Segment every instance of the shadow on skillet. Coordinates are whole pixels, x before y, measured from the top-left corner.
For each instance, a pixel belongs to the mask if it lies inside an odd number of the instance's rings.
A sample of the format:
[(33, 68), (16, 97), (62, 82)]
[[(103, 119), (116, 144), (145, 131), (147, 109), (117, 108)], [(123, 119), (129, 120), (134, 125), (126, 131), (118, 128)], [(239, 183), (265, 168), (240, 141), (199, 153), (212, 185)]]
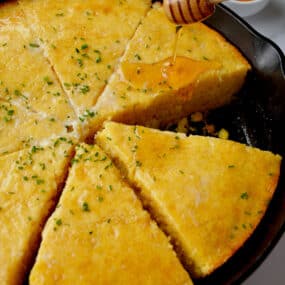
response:
[[(252, 72), (248, 76), (246, 82), (242, 90), (237, 95), (237, 100), (230, 105), (210, 112), (207, 119), (215, 124), (217, 128), (222, 127), (230, 131), (230, 139), (277, 153), (285, 157), (285, 140), (281, 130), (285, 128), (285, 58), (280, 48), (271, 41), (258, 33), (242, 19), (224, 5), (218, 5), (215, 14), (206, 20), (205, 23), (223, 35), (234, 45), (239, 49), (250, 62), (253, 68)], [(203, 279), (194, 281), (198, 285), (231, 285), (241, 284), (261, 263), (267, 256), (281, 237), (285, 229), (285, 167), (283, 162), (281, 167), (280, 180), (276, 192), (262, 221), (254, 233), (244, 245), (235, 254), (231, 259), (209, 276)]]

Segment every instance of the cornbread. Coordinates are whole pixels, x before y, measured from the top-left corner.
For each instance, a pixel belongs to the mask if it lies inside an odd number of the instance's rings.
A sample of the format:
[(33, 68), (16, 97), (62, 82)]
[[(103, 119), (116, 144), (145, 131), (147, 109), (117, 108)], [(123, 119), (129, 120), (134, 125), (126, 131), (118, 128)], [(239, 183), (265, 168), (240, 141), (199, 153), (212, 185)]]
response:
[(97, 114), (90, 110), (96, 103), (97, 99), (103, 90), (119, 59), (123, 53), (129, 40), (133, 35), (140, 21), (149, 9), (151, 4), (151, 0), (126, 0), (122, 1), (90, 0), (81, 1), (69, 0), (65, 1), (43, 0), (23, 0), (19, 1), (28, 21), (35, 32), (38, 38), (42, 39), (41, 46), (45, 48), (46, 55), (54, 68), (66, 92), (69, 96), (80, 120), (88, 131), (88, 123), (89, 119), (96, 119)]
[(43, 239), (35, 265), (30, 276), (30, 284), (62, 284), (156, 284), (168, 285), (180, 284), (193, 284), (181, 265), (166, 238), (142, 207), (132, 190), (122, 180), (119, 173), (110, 160), (98, 146), (90, 146), (82, 143), (77, 149), (66, 185), (57, 208), (48, 221), (43, 233)]
[(72, 149), (72, 142), (64, 138), (53, 141), (52, 145), (44, 147), (35, 146), (9, 155), (4, 155), (0, 157), (0, 222), (1, 226), (0, 231), (0, 280), (1, 285), (10, 285), (23, 284), (23, 280), (28, 270), (35, 255), (37, 250), (42, 228), (51, 210), (54, 206), (55, 200), (60, 193), (60, 186), (64, 181), (66, 172)]
[[(130, 123), (148, 124), (150, 125), (165, 124), (186, 116), (191, 112), (209, 110), (228, 103), (233, 99), (233, 95), (241, 88), (250, 66), (240, 53), (219, 34), (201, 23), (181, 27), (169, 22), (160, 5), (155, 5), (143, 20), (129, 44), (117, 70), (112, 76), (93, 110), (98, 115), (94, 121), (92, 128), (96, 129), (106, 119)], [(177, 44), (175, 53), (175, 43)]]
[(143, 200), (166, 231), (171, 235), (193, 276), (201, 277), (210, 273), (226, 261), (246, 240), (254, 230), (261, 219), (272, 197), (278, 181), (281, 157), (270, 152), (260, 150), (231, 141), (209, 137), (193, 136), (187, 137), (181, 134), (160, 131), (142, 127), (130, 126), (110, 122), (105, 124), (105, 128), (96, 137), (96, 141), (121, 167), (131, 183), (140, 190), (140, 194)]
[(25, 23), (23, 15), (21, 11), (15, 2), (0, 4), (0, 115), (0, 154), (7, 153), (19, 150), (34, 144), (42, 142), (46, 144), (48, 139), (63, 136), (67, 136), (74, 137), (78, 136), (75, 113), (70, 105), (66, 96), (43, 55), (38, 41), (34, 39)]
[[(105, 129), (98, 134), (97, 141), (102, 147), (83, 144), (108, 120), (159, 127), (179, 119), (176, 129), (186, 132), (190, 126), (186, 117), (192, 112), (209, 110), (229, 103), (240, 89), (250, 68), (245, 58), (220, 35), (201, 23), (185, 26), (176, 26), (168, 21), (160, 4), (151, 5), (151, 0), (84, 0), (19, 0), (0, 3), (0, 275), (0, 285), (24, 284), (29, 279), (31, 284), (144, 284), (193, 284), (177, 257), (172, 245), (193, 277), (204, 277), (222, 264), (243, 244), (259, 223), (274, 192), (277, 183), (281, 157), (230, 141), (194, 136), (188, 138), (183, 135), (115, 123), (106, 123)], [(138, 197), (143, 201), (165, 233), (157, 225), (143, 208)], [(192, 113), (191, 120), (198, 122), (203, 120), (203, 113)], [(229, 134), (222, 128), (216, 135), (226, 139)], [(124, 175), (114, 166), (105, 152), (117, 163)], [(76, 144), (78, 152), (72, 154)]]

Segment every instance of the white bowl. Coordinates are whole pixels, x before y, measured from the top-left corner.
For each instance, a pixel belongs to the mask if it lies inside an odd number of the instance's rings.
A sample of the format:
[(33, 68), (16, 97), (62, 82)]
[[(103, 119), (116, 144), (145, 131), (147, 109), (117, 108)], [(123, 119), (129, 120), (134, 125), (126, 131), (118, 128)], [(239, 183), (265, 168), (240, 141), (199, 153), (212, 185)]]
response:
[(256, 14), (262, 10), (268, 4), (270, 0), (251, 0), (247, 1), (231, 0), (227, 0), (229, 1), (225, 1), (224, 4), (235, 12), (239, 15), (243, 17), (251, 16), (252, 15)]

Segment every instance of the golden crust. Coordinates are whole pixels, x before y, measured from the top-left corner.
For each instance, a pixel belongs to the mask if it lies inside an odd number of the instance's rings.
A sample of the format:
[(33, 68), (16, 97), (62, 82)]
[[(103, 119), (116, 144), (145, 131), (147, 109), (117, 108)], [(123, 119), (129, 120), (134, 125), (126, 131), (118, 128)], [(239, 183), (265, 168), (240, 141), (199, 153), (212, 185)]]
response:
[(0, 219), (1, 226), (0, 231), (0, 242), (1, 246), (0, 255), (0, 261), (1, 265), (0, 274), (1, 285), (7, 285), (22, 284), (24, 278), (29, 268), (37, 250), (42, 228), (51, 210), (54, 206), (56, 198), (59, 194), (60, 186), (64, 179), (73, 146), (62, 138), (51, 145), (44, 148), (36, 146), (12, 154), (6, 155), (0, 157)]
[(194, 136), (186, 137), (180, 134), (159, 131), (141, 127), (128, 126), (110, 122), (105, 124), (105, 129), (96, 136), (96, 142), (114, 159), (118, 162), (125, 171), (131, 183), (140, 189), (141, 197), (151, 208), (154, 215), (164, 226), (169, 234), (173, 237), (193, 275), (199, 278), (210, 273), (222, 264), (242, 245), (255, 229), (262, 217), (275, 190), (279, 175), (281, 157), (268, 152), (249, 147), (235, 142), (213, 138)]
[(0, 5), (0, 72), (1, 76), (0, 81), (0, 154), (19, 150), (33, 144), (36, 144), (49, 138), (64, 136), (77, 137), (77, 125), (75, 121), (75, 115), (72, 108), (69, 103), (68, 99), (43, 55), (40, 47), (41, 43), (36, 41), (26, 25), (22, 12), (15, 3), (9, 3)]
[(85, 125), (91, 117), (89, 111), (96, 103), (97, 99), (103, 90), (119, 59), (123, 53), (128, 41), (132, 36), (138, 24), (150, 7), (151, 1), (147, 0), (108, 1), (102, 0), (75, 1), (71, 0), (65, 1), (42, 0), (36, 1), (29, 1), (21, 0), (20, 4), (26, 15), (27, 19), (33, 28), (36, 35), (44, 40), (44, 47), (48, 58), (55, 70), (79, 117)]
[(77, 147), (76, 155), (64, 190), (56, 210), (48, 221), (43, 234), (43, 239), (38, 256), (30, 277), (30, 284), (72, 284), (76, 279), (76, 284), (153, 284), (172, 285), (193, 284), (175, 255), (166, 237), (143, 209), (139, 201), (131, 189), (122, 181), (118, 171), (112, 164), (110, 160), (98, 146), (90, 146), (82, 144)]
[(100, 121), (94, 121), (94, 129), (98, 128), (106, 119), (135, 124), (136, 123), (144, 125), (153, 121), (157, 121), (161, 124), (165, 124), (183, 117), (192, 112), (212, 109), (230, 102), (242, 86), (250, 66), (237, 49), (230, 44), (220, 35), (201, 23), (185, 26), (180, 30), (180, 36), (177, 42), (177, 56), (185, 60), (184, 68), (189, 68), (191, 74), (191, 60), (202, 65), (209, 64), (208, 69), (203, 70), (190, 82), (188, 76), (184, 76), (186, 87), (182, 83), (181, 69), (177, 71), (176, 78), (180, 83), (182, 87), (162, 90), (161, 85), (159, 91), (148, 87), (148, 80), (152, 80), (160, 72), (152, 73), (145, 80), (145, 86), (137, 86), (133, 80), (127, 80), (124, 71), (124, 64), (129, 63), (138, 64), (140, 77), (143, 64), (153, 65), (166, 59), (172, 58), (176, 36), (176, 26), (168, 21), (160, 5), (156, 5), (143, 20), (129, 44), (118, 68), (111, 78), (94, 109), (100, 115)]
[[(162, 124), (178, 119), (194, 111), (203, 111), (229, 103), (243, 83), (250, 66), (240, 53), (219, 34), (200, 23), (182, 28), (177, 48), (177, 64), (169, 72), (175, 75), (157, 88), (142, 88), (144, 81), (127, 73), (144, 64), (154, 67), (173, 55), (173, 45), (176, 35), (176, 26), (168, 22), (159, 4), (155, 5), (144, 18), (150, 7), (150, 0), (98, 1), (19, 0), (20, 8), (14, 0), (0, 5), (0, 222), (3, 226), (0, 230), (0, 281), (5, 285), (21, 283), (37, 250), (41, 230), (59, 194), (60, 185), (64, 180), (73, 147), (70, 139), (77, 143), (100, 128), (103, 122), (108, 119), (131, 123)], [(129, 181), (141, 189), (144, 202), (151, 207), (156, 218), (173, 237), (185, 261), (194, 275), (200, 277), (208, 274), (225, 262), (244, 242), (257, 226), (274, 192), (279, 176), (280, 157), (235, 143), (215, 139), (177, 135), (141, 128), (128, 127), (110, 123), (98, 137), (98, 141), (128, 173)], [(104, 157), (103, 153), (98, 147), (81, 144), (78, 148), (64, 193), (56, 210), (50, 218), (43, 235), (43, 242), (31, 278), (31, 284), (75, 282), (81, 277), (84, 282), (134, 284), (192, 284), (175, 255), (165, 236), (144, 210), (130, 188), (126, 186), (108, 158), (97, 161), (97, 152)], [(155, 83), (159, 82), (153, 70), (148, 77)], [(111, 191), (102, 192), (100, 182)], [(117, 270), (123, 264), (129, 271)], [(106, 179), (100, 176), (99, 172), (107, 172)], [(116, 239), (117, 243), (111, 243), (109, 237)], [(169, 82), (172, 88), (164, 89)], [(116, 190), (110, 188), (114, 183)], [(83, 204), (88, 197), (88, 204)]]

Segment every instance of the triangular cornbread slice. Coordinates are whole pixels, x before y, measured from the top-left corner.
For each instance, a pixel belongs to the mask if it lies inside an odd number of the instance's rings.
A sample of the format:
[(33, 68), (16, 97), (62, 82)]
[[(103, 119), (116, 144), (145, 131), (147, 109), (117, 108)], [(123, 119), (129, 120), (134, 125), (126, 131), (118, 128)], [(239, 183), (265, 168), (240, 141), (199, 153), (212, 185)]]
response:
[(34, 146), (29, 149), (24, 150), (0, 157), (0, 265), (0, 281), (1, 285), (6, 285), (23, 284), (23, 280), (35, 255), (40, 237), (42, 228), (51, 210), (55, 205), (55, 201), (59, 194), (60, 189), (60, 185), (64, 180), (73, 147), (72, 142), (67, 139), (62, 137), (49, 146), (43, 147)]
[(15, 151), (24, 148), (28, 145), (36, 144), (43, 140), (46, 145), (45, 139), (63, 136), (69, 136), (74, 137), (78, 136), (77, 131), (76, 117), (67, 97), (61, 87), (43, 55), (38, 43), (33, 37), (25, 23), (24, 16), (16, 2), (8, 2), (0, 4), (0, 155), (4, 153)]
[(122, 181), (119, 172), (113, 165), (111, 161), (99, 147), (81, 144), (77, 149), (66, 185), (57, 208), (48, 221), (43, 233), (43, 240), (33, 269), (30, 276), (30, 285), (51, 284), (98, 284), (151, 284), (172, 285), (177, 284), (181, 285), (192, 284), (191, 280), (175, 255), (166, 237), (143, 209), (133, 190)]
[(52, 0), (38, 0), (34, 1), (26, 0), (21, 0), (20, 3), (22, 8), (25, 13), (30, 24), (38, 38), (42, 40), (39, 44), (44, 47), (47, 57), (48, 57), (71, 100), (80, 120), (85, 125), (90, 118), (96, 118), (96, 113), (89, 111), (96, 103), (98, 97), (101, 93), (114, 69), (117, 62), (123, 53), (129, 40), (133, 35), (140, 21), (149, 9), (151, 4), (151, 0), (126, 0), (122, 1), (90, 0), (81, 1), (77, 0), (56, 1)]
[[(126, 51), (116, 72), (109, 81), (94, 110), (101, 121), (94, 121), (93, 128), (99, 128), (96, 124), (100, 124), (107, 119), (128, 123), (147, 125), (165, 124), (186, 116), (191, 112), (212, 109), (230, 102), (235, 94), (242, 86), (250, 66), (237, 49), (230, 44), (219, 34), (202, 23), (198, 23), (181, 27), (175, 25), (169, 21), (160, 5), (155, 5), (143, 20), (129, 44)], [(177, 42), (177, 48), (175, 53), (175, 42)], [(172, 57), (176, 53), (176, 58)]]
[(275, 190), (279, 175), (281, 157), (270, 152), (264, 151), (234, 142), (215, 138), (196, 136), (187, 137), (181, 134), (160, 131), (142, 127), (128, 126), (116, 123), (106, 123), (104, 130), (97, 135), (96, 142), (116, 161), (122, 166), (132, 184), (139, 188), (143, 199), (166, 230), (173, 238), (191, 271), (196, 276), (201, 277), (210, 273), (223, 263), (242, 245), (255, 229), (262, 217)]

